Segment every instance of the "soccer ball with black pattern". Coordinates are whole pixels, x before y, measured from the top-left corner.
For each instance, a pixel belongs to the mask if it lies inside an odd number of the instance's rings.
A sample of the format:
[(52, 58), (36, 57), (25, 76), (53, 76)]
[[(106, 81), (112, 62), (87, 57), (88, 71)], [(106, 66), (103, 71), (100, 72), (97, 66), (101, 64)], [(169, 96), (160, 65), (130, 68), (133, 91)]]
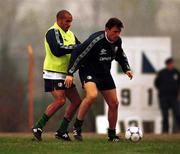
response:
[(128, 140), (133, 142), (137, 142), (141, 140), (143, 136), (142, 130), (138, 127), (133, 126), (128, 128), (127, 129), (125, 133), (125, 138)]

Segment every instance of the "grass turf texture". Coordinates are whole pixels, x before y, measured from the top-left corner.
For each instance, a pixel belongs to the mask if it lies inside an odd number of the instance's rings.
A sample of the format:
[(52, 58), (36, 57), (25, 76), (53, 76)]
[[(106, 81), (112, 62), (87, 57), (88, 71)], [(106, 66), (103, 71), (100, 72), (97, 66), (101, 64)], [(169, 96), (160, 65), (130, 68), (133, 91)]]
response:
[[(112, 143), (108, 142), (105, 135), (89, 134), (83, 134), (84, 138), (84, 142), (79, 142), (75, 141), (69, 142), (62, 141), (54, 138), (53, 133), (48, 133), (43, 134), (43, 142), (32, 141), (32, 135), (30, 134), (19, 133), (15, 134), (5, 133), (6, 134), (0, 133), (0, 154), (57, 154), (180, 154), (180, 134), (172, 135), (155, 135), (151, 134), (145, 135), (141, 141), (137, 143), (133, 143), (126, 141), (123, 137), (119, 143)], [(72, 135), (70, 134), (71, 138), (73, 139)]]

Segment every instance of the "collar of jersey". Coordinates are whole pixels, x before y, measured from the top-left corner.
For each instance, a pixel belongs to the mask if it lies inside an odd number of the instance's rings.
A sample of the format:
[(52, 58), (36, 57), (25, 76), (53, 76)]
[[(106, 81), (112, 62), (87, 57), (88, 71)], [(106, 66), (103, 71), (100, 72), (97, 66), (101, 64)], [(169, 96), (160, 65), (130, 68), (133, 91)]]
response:
[(114, 43), (108, 39), (107, 36), (107, 32), (105, 30), (105, 37), (108, 42), (112, 44)]
[(61, 32), (65, 34), (68, 34), (69, 30), (66, 32), (62, 29), (61, 30), (61, 26), (60, 28), (59, 26), (56, 21), (54, 24), (54, 28), (55, 27)]

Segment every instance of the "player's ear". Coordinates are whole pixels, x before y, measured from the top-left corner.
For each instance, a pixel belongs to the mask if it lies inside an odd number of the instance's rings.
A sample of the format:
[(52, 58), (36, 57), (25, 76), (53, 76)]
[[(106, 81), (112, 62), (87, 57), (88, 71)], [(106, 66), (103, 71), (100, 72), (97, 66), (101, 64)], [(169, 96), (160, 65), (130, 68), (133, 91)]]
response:
[(109, 28), (106, 27), (105, 30), (107, 33), (109, 30)]

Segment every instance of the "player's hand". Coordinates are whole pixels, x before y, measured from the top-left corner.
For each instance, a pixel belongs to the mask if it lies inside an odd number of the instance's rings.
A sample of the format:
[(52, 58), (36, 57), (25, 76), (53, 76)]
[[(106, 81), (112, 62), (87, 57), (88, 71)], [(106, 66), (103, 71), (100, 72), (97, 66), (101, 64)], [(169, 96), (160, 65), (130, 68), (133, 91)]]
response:
[(67, 75), (64, 82), (66, 88), (70, 88), (72, 86), (73, 82), (73, 76)]
[(133, 72), (130, 70), (126, 72), (126, 74), (130, 79), (130, 81), (133, 77)]

